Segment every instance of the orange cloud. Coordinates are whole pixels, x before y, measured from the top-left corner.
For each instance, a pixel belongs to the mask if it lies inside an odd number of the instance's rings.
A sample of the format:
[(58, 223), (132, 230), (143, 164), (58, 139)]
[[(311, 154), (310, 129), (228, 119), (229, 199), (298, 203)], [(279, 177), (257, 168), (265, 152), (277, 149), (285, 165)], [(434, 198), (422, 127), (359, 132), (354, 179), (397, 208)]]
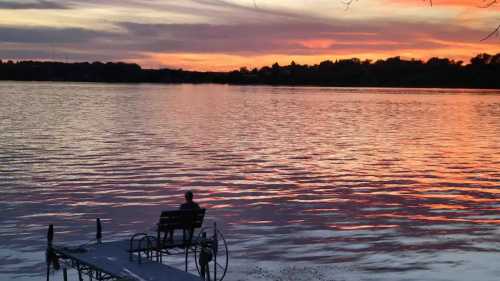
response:
[[(388, 50), (381, 48), (377, 50), (363, 49), (366, 45), (358, 47), (353, 47), (329, 53), (302, 55), (286, 54), (287, 53), (275, 54), (233, 55), (221, 53), (150, 53), (143, 59), (131, 60), (146, 67), (157, 67), (182, 68), (186, 70), (219, 71), (226, 71), (238, 69), (244, 66), (250, 69), (256, 67), (268, 66), (276, 62), (282, 65), (288, 65), (292, 60), (300, 64), (307, 64), (311, 65), (320, 63), (321, 61), (351, 58), (356, 57), (362, 59), (369, 59), (374, 60), (396, 56), (401, 56), (402, 58), (409, 59), (413, 58), (426, 60), (432, 57), (445, 57), (456, 60), (461, 60), (468, 64), (470, 58), (481, 52), (492, 53), (496, 53), (500, 52), (500, 47), (497, 42), (490, 42), (464, 43), (434, 39), (428, 39), (429, 42), (440, 44), (441, 48), (425, 49), (419, 48), (415, 46), (411, 48), (403, 48)], [(377, 44), (376, 40), (370, 43)], [(360, 46), (365, 42), (359, 42)]]
[(407, 5), (416, 5), (414, 6), (428, 5), (439, 6), (461, 6), (470, 8), (481, 7), (488, 7), (488, 9), (499, 9), (500, 7), (494, 0), (424, 0), (420, 1), (416, 0), (386, 0), (391, 3), (395, 3)]

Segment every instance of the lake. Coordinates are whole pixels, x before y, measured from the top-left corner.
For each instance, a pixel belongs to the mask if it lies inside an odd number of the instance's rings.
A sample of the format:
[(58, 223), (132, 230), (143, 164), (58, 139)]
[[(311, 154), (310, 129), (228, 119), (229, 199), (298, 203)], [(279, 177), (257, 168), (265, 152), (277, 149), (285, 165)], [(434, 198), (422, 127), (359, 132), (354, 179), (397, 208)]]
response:
[(498, 280), (500, 253), (500, 91), (486, 90), (280, 87), (207, 85), (180, 85), (2, 82), (0, 88), (0, 280), (41, 280), (45, 270), (44, 255), (48, 223), (55, 224), (55, 242), (85, 243), (95, 236), (95, 217), (103, 219), (104, 240), (123, 237), (152, 228), (162, 210), (177, 209), (186, 190), (193, 190), (197, 202), (208, 209), (208, 222), (217, 221), (229, 243), (231, 259), (228, 280)]

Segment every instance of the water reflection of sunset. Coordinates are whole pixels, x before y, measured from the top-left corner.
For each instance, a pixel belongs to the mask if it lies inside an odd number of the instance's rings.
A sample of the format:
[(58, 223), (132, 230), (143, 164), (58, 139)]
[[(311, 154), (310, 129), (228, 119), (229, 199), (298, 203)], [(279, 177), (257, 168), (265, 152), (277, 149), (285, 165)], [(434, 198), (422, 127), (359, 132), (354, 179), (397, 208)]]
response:
[[(4, 227), (0, 231), (2, 247), (15, 252), (25, 263), (21, 265), (10, 258), (0, 258), (7, 270), (37, 272), (43, 264), (31, 257), (42, 253), (41, 237), (47, 223), (57, 224), (59, 239), (78, 242), (82, 239), (79, 233), (93, 233), (95, 216), (106, 220), (105, 229), (109, 238), (123, 235), (132, 229), (149, 229), (162, 209), (177, 208), (183, 199), (183, 191), (194, 190), (196, 201), (208, 209), (208, 220), (218, 222), (229, 240), (234, 261), (244, 273), (246, 265), (260, 262), (339, 265), (352, 267), (357, 272), (415, 272), (431, 275), (450, 263), (476, 262), (476, 255), (496, 252), (500, 243), (498, 236), (500, 200), (498, 185), (500, 166), (498, 157), (500, 136), (499, 93), (491, 91), (428, 89), (362, 89), (241, 87), (219, 86), (201, 86), (103, 85), (71, 85), (19, 84), (13, 83), (3, 88), (0, 111), (0, 137), (0, 157), (3, 162), (0, 205)], [(31, 248), (27, 253), (18, 252), (17, 248)], [(22, 231), (23, 237), (15, 236)]]

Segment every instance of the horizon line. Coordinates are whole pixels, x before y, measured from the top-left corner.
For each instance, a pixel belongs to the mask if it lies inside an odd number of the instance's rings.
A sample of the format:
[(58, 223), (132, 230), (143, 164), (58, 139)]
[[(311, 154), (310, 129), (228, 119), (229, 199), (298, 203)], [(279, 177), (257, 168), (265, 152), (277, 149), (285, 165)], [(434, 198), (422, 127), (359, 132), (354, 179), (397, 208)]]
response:
[(111, 61), (93, 60), (89, 61), (69, 60), (33, 59), (8, 59), (0, 58), (0, 63), (6, 63), (11, 62), (15, 63), (30, 62), (53, 63), (71, 64), (86, 63), (92, 64), (95, 63), (134, 64), (145, 70), (160, 70), (164, 69), (208, 73), (212, 72), (217, 73), (223, 73), (235, 71), (239, 71), (245, 68), (250, 71), (254, 69), (261, 69), (266, 67), (270, 67), (275, 64), (282, 66), (289, 66), (293, 64), (300, 66), (315, 66), (327, 61), (335, 62), (353, 60), (358, 60), (361, 62), (369, 62), (372, 64), (378, 61), (385, 61), (389, 59), (398, 58), (403, 61), (418, 61), (426, 63), (432, 59), (448, 59), (450, 62), (459, 63), (463, 66), (472, 64), (471, 59), (480, 55), (488, 55), (492, 56), (499, 55), (500, 53), (492, 54), (485, 52), (479, 52), (470, 57), (468, 61), (460, 60), (456, 60), (452, 58), (436, 56), (427, 58), (428, 59), (402, 56), (389, 56), (381, 58), (373, 59), (353, 57), (339, 58), (331, 58), (319, 61), (312, 64), (296, 62), (292, 57), (291, 61), (287, 64), (280, 64), (277, 60), (273, 63), (269, 65), (264, 65), (257, 67), (250, 67), (243, 65), (233, 69), (227, 70), (211, 70), (191, 69), (166, 65), (158, 65), (156, 68), (145, 65), (133, 60), (109, 60)]

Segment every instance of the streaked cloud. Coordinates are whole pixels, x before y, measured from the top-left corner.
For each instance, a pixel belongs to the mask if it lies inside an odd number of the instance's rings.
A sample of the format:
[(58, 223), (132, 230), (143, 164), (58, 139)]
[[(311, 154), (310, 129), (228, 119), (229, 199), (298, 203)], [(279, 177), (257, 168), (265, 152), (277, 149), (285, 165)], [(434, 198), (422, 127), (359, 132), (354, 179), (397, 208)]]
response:
[(46, 1), (42, 0), (34, 1), (7, 1), (1, 0), (0, 3), (0, 9), (68, 9), (69, 7), (64, 4), (53, 1)]
[(108, 32), (89, 30), (78, 28), (44, 28), (12, 27), (0, 27), (0, 37), (3, 43), (41, 44), (47, 43), (56, 44), (73, 44), (76, 46), (82, 43), (91, 43), (93, 39), (106, 38), (112, 38), (115, 34)]

